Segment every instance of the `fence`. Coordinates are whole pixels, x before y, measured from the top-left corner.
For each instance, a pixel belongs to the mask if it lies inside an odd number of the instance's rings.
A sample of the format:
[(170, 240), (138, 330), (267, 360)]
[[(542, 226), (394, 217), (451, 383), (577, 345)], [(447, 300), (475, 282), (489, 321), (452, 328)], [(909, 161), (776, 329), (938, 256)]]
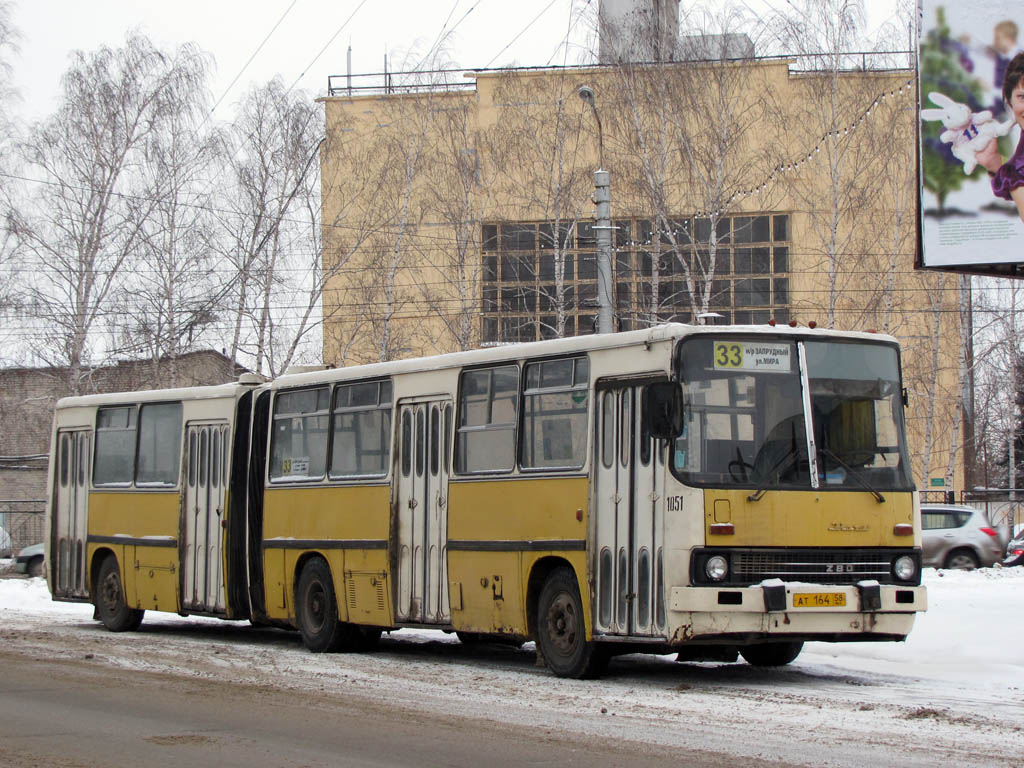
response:
[(0, 526), (10, 537), (10, 552), (1, 551), (5, 541), (0, 541), (0, 557), (8, 557), (24, 547), (43, 542), (45, 533), (45, 499), (0, 499)]

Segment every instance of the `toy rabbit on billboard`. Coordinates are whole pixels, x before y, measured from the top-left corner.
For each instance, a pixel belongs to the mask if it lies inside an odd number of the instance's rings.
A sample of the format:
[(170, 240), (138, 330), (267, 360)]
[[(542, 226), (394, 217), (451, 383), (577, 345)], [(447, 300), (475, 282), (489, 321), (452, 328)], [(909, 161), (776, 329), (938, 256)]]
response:
[(921, 119), (928, 121), (941, 121), (945, 129), (940, 136), (941, 141), (952, 145), (951, 150), (953, 155), (963, 163), (964, 173), (970, 176), (978, 164), (977, 155), (998, 137), (1005, 136), (1014, 124), (1012, 120), (1002, 123), (997, 122), (989, 110), (973, 113), (966, 105), (959, 103), (940, 93), (932, 91), (929, 95), (929, 100), (939, 108), (921, 109)]

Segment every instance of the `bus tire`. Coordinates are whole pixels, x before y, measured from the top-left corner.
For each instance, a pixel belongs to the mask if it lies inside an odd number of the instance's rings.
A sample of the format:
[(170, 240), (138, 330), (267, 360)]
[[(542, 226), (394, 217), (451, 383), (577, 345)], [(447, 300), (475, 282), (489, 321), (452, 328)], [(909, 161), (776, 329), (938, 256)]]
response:
[(540, 593), (538, 601), (536, 641), (541, 655), (547, 665), (557, 676), (584, 679), (597, 677), (603, 669), (606, 656), (593, 641), (587, 641), (583, 607), (577, 582), (574, 572), (566, 567), (559, 567), (550, 574)]
[(117, 559), (112, 555), (105, 558), (101, 563), (96, 582), (96, 592), (94, 596), (94, 604), (97, 616), (106, 628), (113, 632), (134, 631), (140, 627), (145, 611), (131, 608), (127, 605)]
[(802, 650), (803, 642), (796, 641), (794, 642), (774, 642), (751, 645), (739, 648), (739, 652), (747, 663), (759, 667), (770, 667), (783, 666), (790, 663), (796, 659)]
[(314, 653), (333, 652), (340, 650), (346, 636), (346, 625), (339, 619), (337, 602), (330, 569), (326, 561), (318, 557), (307, 562), (302, 570), (296, 591), (296, 615), (298, 627), (306, 648)]

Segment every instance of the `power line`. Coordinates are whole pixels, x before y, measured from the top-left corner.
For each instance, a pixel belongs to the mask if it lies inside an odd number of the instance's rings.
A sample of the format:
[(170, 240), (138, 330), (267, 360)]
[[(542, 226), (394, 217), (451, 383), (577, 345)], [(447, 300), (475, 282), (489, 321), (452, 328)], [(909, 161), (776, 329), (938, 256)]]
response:
[(208, 117), (213, 115), (217, 108), (244, 72), (288, 15), (299, 0), (293, 0), (291, 4), (285, 11), (245, 63), (241, 69), (222, 94), (210, 111)]
[(542, 17), (558, 0), (551, 0), (551, 2), (539, 13), (503, 48), (489, 61), (485, 64), (484, 69), (490, 68), (491, 64), (496, 60), (524, 34), (532, 27), (534, 23)]
[(308, 71), (317, 61), (351, 21), (358, 12), (365, 4), (367, 0), (361, 0), (359, 4), (349, 16), (335, 32), (323, 47), (306, 66), (298, 77), (288, 88), (286, 93), (291, 91), (305, 75)]

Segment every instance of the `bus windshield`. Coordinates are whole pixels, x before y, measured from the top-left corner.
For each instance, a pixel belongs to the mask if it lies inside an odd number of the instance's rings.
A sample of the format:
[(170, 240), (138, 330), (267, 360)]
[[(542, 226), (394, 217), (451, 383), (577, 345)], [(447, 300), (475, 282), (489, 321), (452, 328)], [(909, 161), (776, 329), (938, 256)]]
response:
[(892, 346), (859, 342), (797, 341), (784, 339), (701, 336), (680, 344), (679, 361), (686, 413), (684, 430), (674, 443), (672, 470), (681, 481), (694, 485), (721, 487), (858, 490), (908, 490), (912, 488), (903, 430), (901, 394), (897, 353)]

